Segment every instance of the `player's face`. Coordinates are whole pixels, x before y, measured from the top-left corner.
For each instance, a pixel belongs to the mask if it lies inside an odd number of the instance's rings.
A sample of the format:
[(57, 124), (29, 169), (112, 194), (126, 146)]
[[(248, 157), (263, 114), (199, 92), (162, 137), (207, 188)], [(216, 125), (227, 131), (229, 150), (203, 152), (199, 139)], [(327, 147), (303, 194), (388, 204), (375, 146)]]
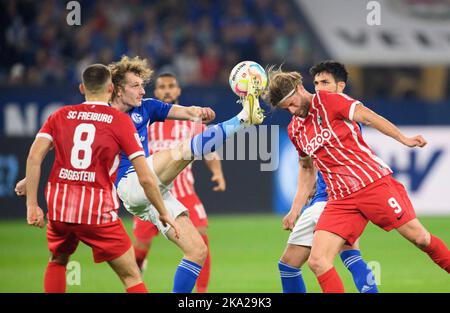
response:
[(307, 97), (303, 94), (304, 89), (303, 87), (297, 86), (296, 92), (278, 105), (279, 108), (286, 110), (293, 115), (304, 118), (307, 116), (310, 108), (310, 104)]
[(336, 81), (332, 74), (331, 74), (327, 72), (323, 72), (316, 75), (315, 74), (314, 81), (315, 91), (326, 91), (334, 93), (342, 93), (344, 88), (345, 88), (345, 83), (343, 82), (336, 82)]
[(120, 93), (119, 92), (119, 96), (124, 104), (134, 107), (140, 107), (142, 99), (145, 94), (144, 83), (140, 77), (133, 73), (125, 73), (125, 84)]
[(172, 104), (176, 103), (181, 93), (181, 90), (178, 85), (176, 78), (172, 77), (159, 77), (155, 83), (155, 88), (154, 93), (156, 98), (167, 103), (171, 103)]

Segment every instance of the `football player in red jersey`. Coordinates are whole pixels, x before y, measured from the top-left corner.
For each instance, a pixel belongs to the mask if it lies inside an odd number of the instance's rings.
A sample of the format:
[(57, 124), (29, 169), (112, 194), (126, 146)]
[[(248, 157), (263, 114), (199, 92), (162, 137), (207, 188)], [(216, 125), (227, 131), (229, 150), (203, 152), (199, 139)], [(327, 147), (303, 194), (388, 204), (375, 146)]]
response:
[[(279, 262), (280, 275), (284, 292), (306, 292), (306, 287), (302, 277), (301, 268), (308, 258), (310, 254), (314, 231), (316, 225), (321, 214), (325, 207), (328, 196), (326, 192), (326, 186), (322, 175), (319, 171), (317, 174), (315, 193), (307, 205), (297, 201), (304, 198), (300, 195), (309, 189), (299, 183), (297, 187), (296, 195), (293, 200), (291, 208), (287, 215), (283, 219), (283, 228), (291, 231), (286, 248)], [(373, 274), (371, 270), (363, 259), (359, 250), (358, 239), (352, 246), (344, 245), (340, 254), (340, 256), (344, 264), (351, 273), (356, 286), (359, 292), (366, 293), (377, 293), (378, 291)], [(320, 90), (325, 90), (334, 93), (342, 93), (346, 86), (348, 73), (344, 65), (338, 62), (332, 61), (324, 61), (315, 65), (310, 69), (310, 73), (313, 79), (316, 92)], [(291, 135), (300, 131), (294, 127), (302, 127), (296, 120), (296, 116), (292, 116), (291, 122), (288, 126), (288, 133)], [(297, 145), (296, 138), (290, 137), (297, 151), (302, 149)], [(302, 175), (302, 169), (299, 169), (299, 175)]]
[[(192, 165), (188, 165), (176, 178), (173, 183), (172, 193), (188, 210), (190, 219), (199, 232), (208, 248), (208, 255), (204, 263), (203, 267), (197, 280), (197, 292), (202, 293), (207, 291), (210, 274), (210, 266), (211, 262), (207, 232), (208, 222), (207, 216), (203, 204), (195, 192), (194, 183), (194, 178), (192, 172)], [(149, 126), (149, 153), (153, 154), (165, 149), (169, 149), (178, 145), (191, 136), (204, 130), (204, 124), (200, 124), (189, 121), (167, 120), (164, 122), (156, 122)], [(137, 264), (141, 269), (145, 268), (147, 255), (152, 244), (152, 240), (159, 232), (156, 226), (150, 222), (134, 217), (133, 222), (133, 232), (135, 239), (134, 245)], [(181, 89), (174, 74), (167, 73), (159, 74), (155, 81), (155, 86), (154, 93), (156, 98), (167, 103), (178, 104), (178, 99), (181, 93)], [(215, 191), (225, 191), (226, 185), (219, 157), (215, 151), (204, 158), (205, 162), (212, 174), (211, 180), (217, 184), (213, 189)]]
[(92, 248), (95, 262), (107, 261), (120, 278), (128, 292), (147, 292), (134, 259), (134, 252), (129, 238), (117, 213), (119, 205), (114, 184), (119, 162), (120, 150), (125, 152), (135, 168), (146, 195), (158, 210), (160, 222), (170, 225), (179, 233), (178, 226), (165, 208), (163, 199), (157, 184), (157, 179), (148, 167), (143, 149), (133, 124), (127, 115), (110, 107), (108, 103), (114, 88), (111, 79), (111, 72), (105, 65), (95, 64), (88, 67), (83, 71), (80, 91), (86, 96), (86, 103), (62, 107), (51, 115), (38, 133), (29, 153), (26, 168), (26, 190), (27, 218), (28, 224), (42, 228), (45, 224), (43, 212), (38, 204), (37, 195), (42, 162), (50, 149), (55, 148), (55, 161), (45, 190), (48, 210), (48, 226), (47, 233), (48, 245), (51, 255), (45, 274), (44, 287), (46, 292), (65, 292), (66, 284), (66, 265), (81, 240)]
[(345, 243), (352, 244), (359, 238), (369, 220), (387, 231), (395, 229), (403, 236), (429, 255), (436, 264), (450, 273), (450, 252), (444, 242), (427, 231), (417, 218), (404, 186), (391, 177), (392, 171), (381, 159), (377, 157), (363, 139), (357, 123), (373, 127), (388, 136), (409, 147), (424, 147), (427, 142), (421, 135), (407, 137), (394, 125), (347, 95), (320, 91), (315, 94), (309, 93), (302, 84), (302, 75), (298, 72), (286, 72), (271, 69), (269, 75), (269, 85), (266, 95), (267, 101), (274, 107), (286, 110), (296, 117), (296, 132), (290, 135), (296, 142), (301, 159), (300, 164), (303, 174), (299, 175), (300, 183), (310, 189), (303, 194), (302, 204), (314, 186), (313, 166), (307, 165), (312, 162), (321, 172), (326, 182), (329, 199), (315, 229), (311, 253), (308, 264), (317, 277), (323, 292), (343, 292), (344, 288), (341, 280), (333, 266), (333, 259)]

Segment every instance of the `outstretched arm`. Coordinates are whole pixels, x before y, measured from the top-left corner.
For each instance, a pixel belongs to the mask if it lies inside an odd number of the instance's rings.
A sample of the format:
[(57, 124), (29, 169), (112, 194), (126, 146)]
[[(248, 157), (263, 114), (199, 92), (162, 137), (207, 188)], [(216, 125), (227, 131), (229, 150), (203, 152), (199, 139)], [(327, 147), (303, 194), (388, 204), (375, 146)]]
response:
[(314, 188), (315, 183), (316, 179), (316, 171), (311, 159), (312, 158), (306, 157), (299, 160), (299, 171), (298, 178), (297, 189), (291, 208), (289, 212), (284, 218), (282, 222), (283, 224), (283, 228), (287, 230), (292, 230), (299, 215), (303, 206), (307, 203), (306, 202)]
[(28, 225), (36, 226), (41, 228), (44, 227), (44, 215), (42, 210), (38, 204), (38, 199), (37, 195), (41, 171), (41, 165), (45, 157), (52, 147), (52, 143), (49, 139), (37, 137), (32, 145), (27, 159), (26, 170), (26, 191), (27, 219)]
[(207, 107), (206, 108), (195, 106), (191, 106), (187, 107), (179, 105), (173, 105), (168, 112), (167, 119), (180, 120), (191, 120), (189, 121), (208, 123), (215, 119), (215, 112), (211, 108)]
[(428, 143), (421, 135), (417, 135), (412, 137), (407, 137), (392, 123), (383, 117), (377, 114), (368, 108), (361, 104), (357, 104), (354, 112), (353, 119), (355, 121), (374, 128), (386, 135), (392, 138), (409, 147), (423, 147)]

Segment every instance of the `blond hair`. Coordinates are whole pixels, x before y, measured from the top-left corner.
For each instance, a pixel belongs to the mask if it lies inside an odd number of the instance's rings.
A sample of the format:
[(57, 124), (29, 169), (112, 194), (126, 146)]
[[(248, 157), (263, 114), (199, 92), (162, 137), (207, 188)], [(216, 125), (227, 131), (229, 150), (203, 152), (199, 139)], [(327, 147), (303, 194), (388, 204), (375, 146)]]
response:
[(112, 81), (115, 87), (112, 96), (113, 100), (117, 95), (118, 88), (124, 88), (126, 81), (126, 77), (125, 77), (127, 73), (132, 73), (136, 75), (141, 78), (144, 82), (144, 84), (148, 83), (154, 71), (148, 66), (147, 59), (142, 59), (138, 56), (130, 59), (129, 57), (124, 55), (120, 60), (120, 61), (112, 63), (108, 66), (111, 72), (112, 76)]
[(280, 67), (276, 69), (272, 65), (268, 70), (269, 83), (265, 93), (263, 97), (265, 101), (269, 103), (272, 107), (276, 107), (290, 95), (292, 95), (298, 85), (302, 85), (302, 75), (298, 72), (294, 71), (288, 72), (283, 72)]

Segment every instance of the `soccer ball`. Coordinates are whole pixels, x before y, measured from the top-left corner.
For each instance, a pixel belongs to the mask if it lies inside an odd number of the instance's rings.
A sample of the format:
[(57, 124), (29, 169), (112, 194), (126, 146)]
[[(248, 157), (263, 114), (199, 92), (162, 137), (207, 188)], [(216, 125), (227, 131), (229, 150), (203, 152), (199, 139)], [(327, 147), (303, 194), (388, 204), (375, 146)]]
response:
[(267, 84), (267, 75), (265, 71), (262, 66), (255, 62), (251, 61), (244, 61), (237, 64), (232, 70), (229, 77), (229, 84), (233, 92), (240, 97), (244, 97), (247, 93), (247, 89), (248, 81), (251, 77), (256, 80), (259, 85), (258, 87), (262, 93)]

